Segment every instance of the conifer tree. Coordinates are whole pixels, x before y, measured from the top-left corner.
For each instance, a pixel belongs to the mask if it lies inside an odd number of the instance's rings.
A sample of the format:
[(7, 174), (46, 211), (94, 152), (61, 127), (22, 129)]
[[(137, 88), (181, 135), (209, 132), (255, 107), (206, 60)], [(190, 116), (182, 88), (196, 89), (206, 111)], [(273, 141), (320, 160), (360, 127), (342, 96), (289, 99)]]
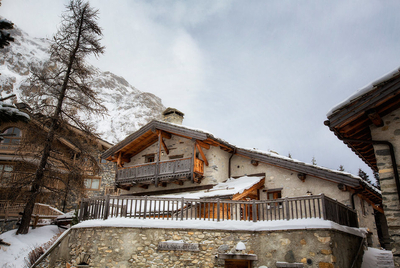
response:
[(342, 165), (340, 165), (338, 171), (345, 171), (344, 166)]
[(53, 167), (52, 162), (49, 162), (49, 158), (57, 153), (53, 148), (53, 143), (58, 130), (67, 128), (66, 124), (72, 125), (81, 131), (87, 137), (93, 136), (91, 127), (85, 122), (84, 117), (92, 113), (102, 113), (106, 111), (97, 99), (96, 92), (92, 89), (90, 84), (92, 72), (85, 63), (85, 58), (90, 55), (98, 56), (103, 53), (104, 48), (100, 43), (102, 32), (97, 23), (98, 11), (91, 8), (89, 4), (80, 0), (71, 0), (67, 7), (67, 11), (62, 16), (62, 23), (57, 33), (54, 37), (50, 49), (50, 60), (43, 66), (32, 67), (30, 82), (31, 86), (24, 91), (26, 102), (31, 104), (35, 113), (39, 113), (45, 118), (50, 119), (45, 123), (48, 130), (42, 146), (40, 158), (32, 179), (32, 185), (17, 234), (26, 234), (29, 229), (29, 224), (36, 198), (40, 193), (46, 182), (46, 175)]
[(359, 169), (358, 176), (365, 181), (371, 184), (371, 180), (369, 179), (369, 175), (360, 168)]
[(317, 163), (315, 158), (313, 155), (312, 161), (312, 165), (317, 165)]

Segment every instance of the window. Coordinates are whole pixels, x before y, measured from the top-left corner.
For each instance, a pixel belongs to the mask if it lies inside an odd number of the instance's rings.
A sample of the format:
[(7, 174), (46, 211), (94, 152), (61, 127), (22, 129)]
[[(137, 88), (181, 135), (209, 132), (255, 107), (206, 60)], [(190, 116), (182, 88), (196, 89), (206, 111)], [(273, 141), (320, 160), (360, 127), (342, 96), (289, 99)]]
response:
[(175, 155), (169, 156), (170, 161), (171, 160), (175, 159), (179, 159), (183, 158), (183, 154), (179, 155)]
[(100, 178), (86, 178), (85, 181), (85, 186), (87, 190), (99, 190), (100, 188), (100, 180), (101, 182)]
[(145, 163), (148, 163), (155, 162), (155, 154), (151, 154), (143, 156), (145, 157)]
[(0, 177), (3, 178), (8, 178), (12, 177), (13, 167), (12, 165), (6, 165), (0, 164)]
[(0, 184), (4, 183), (11, 182), (13, 177), (13, 173), (14, 167), (12, 165), (0, 164)]
[(267, 196), (268, 200), (278, 199), (281, 198), (281, 191), (273, 191), (271, 192), (267, 192)]
[(21, 135), (21, 131), (19, 128), (13, 127), (9, 127), (11, 128), (7, 128), (2, 134), (3, 135), (3, 139), (1, 142), (2, 144), (13, 145), (17, 145), (20, 143)]

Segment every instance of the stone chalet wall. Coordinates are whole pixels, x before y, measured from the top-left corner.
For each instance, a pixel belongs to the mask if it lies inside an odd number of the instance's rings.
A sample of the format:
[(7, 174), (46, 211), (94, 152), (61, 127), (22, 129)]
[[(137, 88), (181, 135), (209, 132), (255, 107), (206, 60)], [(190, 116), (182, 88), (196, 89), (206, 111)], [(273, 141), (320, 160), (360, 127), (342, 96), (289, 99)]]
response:
[[(400, 267), (400, 204), (398, 196), (389, 147), (386, 145), (374, 145), (375, 154), (377, 161), (377, 166), (379, 170), (380, 182), (382, 194), (384, 210), (388, 225), (391, 242), (391, 246), (396, 266), (396, 267)], [(383, 127), (377, 127), (373, 125), (370, 126), (372, 140), (385, 141), (391, 142), (394, 148), (396, 161), (398, 166), (400, 162), (400, 109), (399, 109), (383, 117), (384, 125)]]
[[(243, 242), (246, 247), (244, 254), (253, 254), (257, 255), (258, 260), (254, 261), (252, 267), (266, 266), (270, 268), (276, 267), (276, 261), (302, 263), (307, 267), (331, 268), (338, 267), (344, 268), (351, 267), (363, 241), (361, 237), (335, 230), (327, 229), (276, 231), (260, 231), (256, 232), (244, 231), (209, 230), (166, 229), (144, 228), (109, 227), (92, 227), (90, 228), (73, 228), (63, 239), (37, 267), (65, 267), (67, 262), (77, 265), (90, 256), (87, 267), (204, 267), (224, 267), (225, 260), (218, 258), (218, 253), (229, 253), (235, 250), (238, 242)], [(194, 244), (199, 244), (199, 251), (171, 251), (158, 249), (158, 243), (171, 240)], [(362, 247), (361, 249), (353, 267), (360, 267), (363, 253)]]

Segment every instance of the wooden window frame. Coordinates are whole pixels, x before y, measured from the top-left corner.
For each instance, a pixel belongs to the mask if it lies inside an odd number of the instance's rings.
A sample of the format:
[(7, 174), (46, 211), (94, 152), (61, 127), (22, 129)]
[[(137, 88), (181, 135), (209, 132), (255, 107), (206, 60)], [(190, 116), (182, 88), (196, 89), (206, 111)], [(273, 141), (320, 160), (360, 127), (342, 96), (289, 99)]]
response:
[[(85, 189), (89, 191), (99, 191), (101, 188), (101, 177), (87, 177), (83, 180), (85, 180)], [(89, 187), (91, 188), (86, 187), (86, 182), (87, 180), (91, 180), (90, 186), (91, 185), (92, 187), (93, 181), (94, 180), (99, 180), (99, 184), (98, 188), (93, 188)]]
[[(22, 130), (19, 128), (15, 126), (9, 126), (11, 127), (7, 127), (2, 133), (3, 135), (6, 134), (14, 134), (16, 128), (19, 132), (19, 135), (17, 136), (10, 136), (2, 137), (5, 139), (1, 140), (1, 144), (6, 145), (15, 145), (15, 146), (19, 145), (22, 138)], [(10, 128), (11, 130), (12, 128), (11, 133), (7, 133)], [(6, 143), (6, 140), (8, 140), (10, 141)], [(16, 141), (18, 142), (13, 142)]]
[[(147, 154), (149, 155), (144, 155), (144, 157), (145, 159), (144, 158), (145, 163), (154, 163), (156, 158), (155, 159), (155, 154)], [(150, 161), (151, 160), (153, 161)]]

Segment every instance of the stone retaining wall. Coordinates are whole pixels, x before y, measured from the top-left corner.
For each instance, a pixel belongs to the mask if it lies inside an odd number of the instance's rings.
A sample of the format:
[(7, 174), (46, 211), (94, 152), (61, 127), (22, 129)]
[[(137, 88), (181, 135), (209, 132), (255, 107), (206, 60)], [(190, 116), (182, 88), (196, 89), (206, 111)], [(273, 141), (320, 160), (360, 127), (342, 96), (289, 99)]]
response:
[[(70, 233), (64, 237), (60, 243), (37, 267), (65, 267), (67, 261), (75, 266), (85, 261), (90, 265), (86, 267), (224, 267), (225, 260), (217, 257), (225, 253), (255, 254), (258, 260), (253, 261), (253, 267), (266, 266), (271, 268), (276, 266), (276, 262), (303, 263), (305, 267), (320, 267), (324, 268), (345, 267), (351, 267), (359, 249), (363, 239), (357, 236), (335, 230), (328, 229), (250, 232), (246, 231), (204, 230), (109, 227), (73, 228)], [(182, 241), (191, 245), (198, 244), (199, 251), (184, 251), (162, 250), (158, 249), (158, 243), (165, 241)], [(237, 252), (235, 247), (239, 242), (243, 242), (247, 248), (243, 251)], [(360, 267), (363, 249), (361, 250), (354, 267)]]

